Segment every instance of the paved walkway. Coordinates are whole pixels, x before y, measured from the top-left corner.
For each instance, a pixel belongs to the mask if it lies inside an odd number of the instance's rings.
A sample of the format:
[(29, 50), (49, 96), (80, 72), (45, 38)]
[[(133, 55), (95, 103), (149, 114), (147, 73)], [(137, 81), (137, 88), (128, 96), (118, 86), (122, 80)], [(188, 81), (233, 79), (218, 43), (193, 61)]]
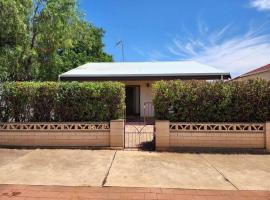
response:
[(98, 200), (141, 200), (206, 200), (270, 200), (270, 191), (236, 191), (204, 190), (188, 190), (178, 189), (144, 188), (136, 188), (114, 187), (78, 187), (44, 186), (34, 186), (12, 185), (0, 185), (0, 200), (36, 200), (34, 199), (42, 200), (89, 200), (93, 199)]
[(261, 190), (270, 191), (270, 155), (227, 154), (196, 154), (145, 152), (134, 151), (86, 150), (67, 150), (63, 149), (57, 150), (26, 150), (0, 149), (0, 184), (40, 185), (77, 186), (95, 186), (126, 187), (167, 188), (196, 189), (229, 190)]

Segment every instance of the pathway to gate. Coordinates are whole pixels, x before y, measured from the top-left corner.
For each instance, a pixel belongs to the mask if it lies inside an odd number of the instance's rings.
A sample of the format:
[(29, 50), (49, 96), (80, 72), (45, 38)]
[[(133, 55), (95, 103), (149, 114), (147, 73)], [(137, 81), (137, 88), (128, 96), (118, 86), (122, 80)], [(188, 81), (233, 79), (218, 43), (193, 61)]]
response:
[(125, 144), (125, 149), (134, 149), (149, 150), (153, 150), (155, 149), (154, 134), (154, 125), (148, 125), (143, 123), (133, 122), (131, 123), (129, 122), (125, 124), (125, 139), (124, 146)]

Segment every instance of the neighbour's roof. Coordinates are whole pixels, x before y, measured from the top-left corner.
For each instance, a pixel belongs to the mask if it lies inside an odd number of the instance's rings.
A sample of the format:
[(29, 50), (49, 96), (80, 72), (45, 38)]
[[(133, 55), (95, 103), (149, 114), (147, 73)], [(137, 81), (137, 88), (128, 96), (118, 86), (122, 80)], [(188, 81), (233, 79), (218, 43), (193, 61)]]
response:
[(270, 64), (263, 66), (250, 71), (235, 78), (236, 79), (243, 77), (246, 77), (247, 76), (256, 74), (261, 73), (267, 71), (269, 71), (270, 69)]
[(224, 79), (230, 78), (230, 73), (226, 72), (204, 64), (193, 61), (174, 61), (172, 62), (121, 62), (99, 63), (87, 63), (83, 65), (64, 73), (59, 76), (60, 80), (117, 80), (154, 79), (174, 79), (178, 78), (189, 79), (220, 79), (222, 75)]

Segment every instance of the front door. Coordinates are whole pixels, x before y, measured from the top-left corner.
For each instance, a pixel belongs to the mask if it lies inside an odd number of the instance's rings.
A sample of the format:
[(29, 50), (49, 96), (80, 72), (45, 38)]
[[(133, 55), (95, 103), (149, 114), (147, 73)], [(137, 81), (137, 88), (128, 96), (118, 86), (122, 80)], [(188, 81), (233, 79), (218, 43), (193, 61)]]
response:
[(126, 97), (125, 101), (126, 105), (126, 115), (129, 116), (139, 116), (140, 114), (140, 86), (126, 86), (125, 90), (126, 92)]

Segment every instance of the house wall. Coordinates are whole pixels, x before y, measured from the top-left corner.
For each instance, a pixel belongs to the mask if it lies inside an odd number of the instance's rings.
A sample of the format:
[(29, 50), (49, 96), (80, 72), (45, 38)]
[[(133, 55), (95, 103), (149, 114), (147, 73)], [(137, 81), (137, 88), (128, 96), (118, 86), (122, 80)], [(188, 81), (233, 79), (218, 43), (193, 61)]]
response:
[(268, 81), (270, 81), (270, 70), (268, 71), (267, 71), (259, 73), (246, 76), (242, 77), (240, 77), (237, 79), (235, 80), (239, 81), (243, 81), (253, 79), (259, 78), (264, 79)]
[[(121, 81), (126, 85), (139, 85), (140, 87), (140, 116), (143, 117), (144, 115), (144, 103), (148, 102), (152, 102), (153, 97), (152, 94), (152, 84), (155, 82), (151, 81)], [(153, 109), (148, 109), (152, 112), (150, 112), (150, 116), (154, 116), (154, 112)], [(149, 87), (147, 87), (147, 83), (149, 83)]]

